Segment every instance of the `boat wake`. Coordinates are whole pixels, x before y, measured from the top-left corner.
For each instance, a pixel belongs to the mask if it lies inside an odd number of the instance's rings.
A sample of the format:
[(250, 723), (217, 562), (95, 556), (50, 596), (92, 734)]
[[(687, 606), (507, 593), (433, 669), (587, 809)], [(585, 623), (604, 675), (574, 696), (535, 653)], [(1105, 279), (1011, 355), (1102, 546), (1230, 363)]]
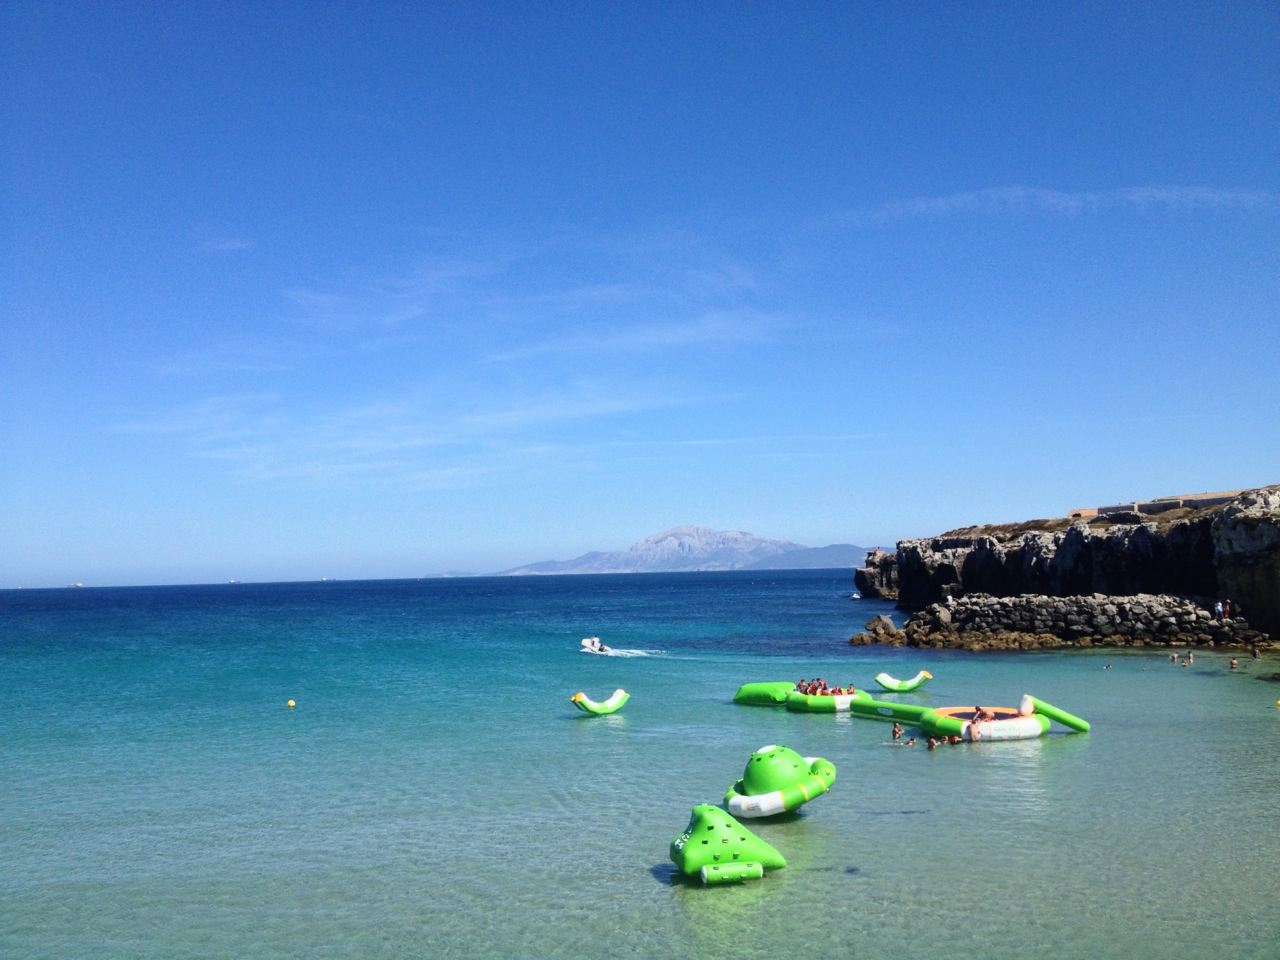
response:
[(618, 657), (639, 657), (662, 656), (666, 654), (666, 651), (658, 650), (632, 649), (627, 649), (612, 648), (600, 655)]
[(587, 653), (599, 656), (631, 658), (638, 657), (666, 656), (667, 651), (661, 650), (611, 648), (603, 650), (589, 650), (584, 648), (578, 652)]
[(598, 636), (582, 639), (580, 652), (603, 656), (624, 657), (643, 657), (659, 655), (664, 655), (666, 651), (638, 649), (613, 648), (601, 643)]

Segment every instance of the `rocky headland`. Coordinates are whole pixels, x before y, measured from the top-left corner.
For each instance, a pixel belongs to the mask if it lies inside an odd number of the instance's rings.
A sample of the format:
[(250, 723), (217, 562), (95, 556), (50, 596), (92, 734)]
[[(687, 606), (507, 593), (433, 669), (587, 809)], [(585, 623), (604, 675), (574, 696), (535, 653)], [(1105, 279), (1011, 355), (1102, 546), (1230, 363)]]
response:
[[(854, 577), (862, 596), (897, 600), (898, 607), (912, 613), (901, 631), (885, 618), (874, 620), (850, 642), (975, 649), (1038, 649), (1106, 646), (1149, 646), (1280, 647), (1271, 638), (1280, 635), (1280, 486), (1235, 493), (1134, 503), (1086, 511), (1075, 517), (966, 528), (931, 538), (899, 541), (895, 553), (872, 552)], [(1230, 610), (1230, 615), (1216, 613), (1218, 602)]]

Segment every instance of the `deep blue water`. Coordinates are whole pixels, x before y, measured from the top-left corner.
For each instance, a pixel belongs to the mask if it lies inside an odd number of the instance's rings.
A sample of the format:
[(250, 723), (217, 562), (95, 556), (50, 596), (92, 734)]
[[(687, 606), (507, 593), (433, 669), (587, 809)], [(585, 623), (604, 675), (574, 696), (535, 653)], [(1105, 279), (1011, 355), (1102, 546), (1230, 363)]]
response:
[[(1261, 678), (1280, 668), (1273, 659), (1230, 672), (1224, 655), (1200, 654), (1190, 669), (1169, 664), (1166, 653), (987, 655), (850, 647), (846, 639), (887, 604), (852, 600), (848, 571), (513, 578), (25, 591), (0, 592), (0, 956), (22, 957), (582, 957), (774, 957), (804, 944), (834, 956), (991, 957), (1277, 957), (1280, 839), (1273, 823), (1280, 789), (1280, 687)], [(909, 702), (1013, 704), (1026, 691), (1091, 720), (1091, 733), (932, 751), (893, 745), (881, 723), (732, 705), (739, 683), (818, 676), (866, 687), (881, 669), (904, 678), (924, 667), (936, 677)], [(696, 803), (718, 803), (755, 748), (775, 741), (836, 763), (835, 788), (790, 817), (749, 826), (788, 856), (788, 867), (747, 886), (706, 889), (676, 877), (666, 851)], [(602, 700), (618, 686), (632, 694), (621, 713), (592, 719), (568, 703), (576, 690)], [(628, 657), (579, 654), (580, 638), (595, 635)]]

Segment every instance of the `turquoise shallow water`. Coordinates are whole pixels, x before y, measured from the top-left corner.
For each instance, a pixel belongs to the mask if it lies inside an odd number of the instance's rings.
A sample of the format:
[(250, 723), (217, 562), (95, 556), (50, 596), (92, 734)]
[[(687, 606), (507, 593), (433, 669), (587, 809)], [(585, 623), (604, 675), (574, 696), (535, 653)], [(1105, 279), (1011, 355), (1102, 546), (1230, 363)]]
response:
[[(846, 572), (793, 572), (0, 592), (0, 955), (7, 957), (609, 957), (772, 958), (817, 950), (836, 957), (1274, 958), (1280, 954), (1279, 711), (1274, 659), (1229, 672), (1226, 657), (1201, 653), (1191, 668), (1172, 666), (1164, 654), (967, 655), (850, 647), (843, 641), (884, 605), (852, 601)], [(732, 705), (731, 695), (742, 682), (814, 676), (865, 687), (881, 669), (903, 678), (924, 667), (936, 678), (919, 693), (883, 696), (927, 704), (1014, 704), (1025, 691), (1091, 720), (1092, 733), (939, 749), (895, 746), (880, 723)], [(676, 877), (666, 851), (696, 802), (718, 802), (756, 747), (776, 741), (835, 762), (836, 786), (797, 815), (747, 825), (786, 854), (790, 866), (750, 885), (705, 889)], [(568, 703), (577, 689), (601, 700), (621, 685), (633, 698), (620, 714), (590, 719)], [(638, 656), (601, 658), (577, 653), (579, 638), (593, 634)]]

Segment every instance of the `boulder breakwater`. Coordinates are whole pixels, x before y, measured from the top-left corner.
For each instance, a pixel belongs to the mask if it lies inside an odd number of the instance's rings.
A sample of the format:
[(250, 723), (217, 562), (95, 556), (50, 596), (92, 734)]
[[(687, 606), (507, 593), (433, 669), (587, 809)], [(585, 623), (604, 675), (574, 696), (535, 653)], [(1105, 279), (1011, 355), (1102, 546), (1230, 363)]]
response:
[(1096, 646), (1200, 646), (1234, 648), (1271, 645), (1267, 635), (1251, 628), (1245, 618), (1221, 615), (1190, 599), (1161, 595), (1141, 594), (1118, 598), (1098, 594), (1087, 597), (1053, 597), (1034, 595), (1000, 598), (987, 595), (966, 596), (947, 604), (934, 604), (912, 614), (899, 631), (887, 617), (880, 616), (867, 623), (867, 632), (852, 638), (853, 645), (877, 643), (923, 647), (991, 650), (1085, 648)]
[(1089, 516), (966, 528), (931, 538), (899, 541), (895, 552), (873, 551), (854, 577), (862, 596), (897, 600), (898, 608), (913, 612), (901, 632), (874, 620), (853, 642), (1011, 649), (1087, 646), (1200, 645), (1223, 646), (1271, 646), (1271, 636), (1280, 636), (1280, 486), (1245, 491), (1205, 507), (1192, 500), (1152, 501), (1163, 508), (1148, 514), (1127, 506)]

